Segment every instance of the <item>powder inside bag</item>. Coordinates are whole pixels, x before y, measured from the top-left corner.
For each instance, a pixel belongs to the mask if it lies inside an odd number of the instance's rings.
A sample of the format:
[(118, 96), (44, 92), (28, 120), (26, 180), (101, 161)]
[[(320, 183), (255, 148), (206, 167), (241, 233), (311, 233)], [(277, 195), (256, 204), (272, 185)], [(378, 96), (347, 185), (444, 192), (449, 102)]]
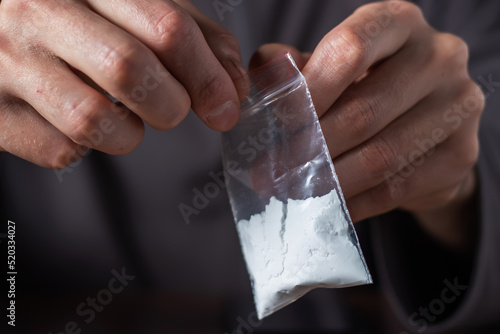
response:
[(370, 276), (349, 232), (349, 224), (344, 215), (339, 198), (334, 189), (326, 195), (302, 200), (288, 199), (287, 205), (273, 197), (262, 213), (253, 215), (249, 220), (240, 220), (237, 224), (237, 228), (247, 266), (253, 286), (256, 308), (260, 319), (291, 303), (315, 287), (341, 287), (352, 286), (371, 282)]

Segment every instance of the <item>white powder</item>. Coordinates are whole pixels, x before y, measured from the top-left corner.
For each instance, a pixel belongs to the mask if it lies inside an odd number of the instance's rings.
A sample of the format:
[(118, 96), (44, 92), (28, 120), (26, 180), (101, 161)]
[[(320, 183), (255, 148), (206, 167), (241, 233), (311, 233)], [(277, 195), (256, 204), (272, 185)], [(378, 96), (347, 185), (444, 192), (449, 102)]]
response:
[(240, 220), (237, 224), (237, 228), (247, 266), (252, 282), (257, 313), (260, 319), (291, 303), (315, 287), (343, 287), (371, 283), (371, 278), (360, 252), (353, 242), (353, 238), (349, 234), (349, 224), (344, 215), (337, 192), (334, 190), (325, 196), (300, 200), (288, 200), (288, 205), (272, 197), (264, 212), (254, 215), (248, 220)]

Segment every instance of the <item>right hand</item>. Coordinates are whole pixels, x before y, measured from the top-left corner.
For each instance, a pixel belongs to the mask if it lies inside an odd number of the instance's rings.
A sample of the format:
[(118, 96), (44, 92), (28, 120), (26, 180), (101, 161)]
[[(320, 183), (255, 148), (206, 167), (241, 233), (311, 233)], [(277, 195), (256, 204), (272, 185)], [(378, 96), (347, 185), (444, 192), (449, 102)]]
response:
[[(239, 117), (239, 96), (245, 95), (241, 88), (236, 88), (233, 82), (244, 74), (238, 43), (230, 33), (207, 18), (186, 0), (173, 1), (167, 0), (33, 0), (3, 0), (0, 7), (0, 151), (6, 151), (43, 167), (61, 169), (82, 157), (91, 148), (111, 154), (125, 154), (137, 148), (144, 135), (144, 121), (159, 131), (175, 127), (184, 119), (191, 107), (205, 124), (214, 130), (227, 131), (235, 125)], [(106, 91), (118, 100), (127, 108), (118, 107), (105, 96)]]

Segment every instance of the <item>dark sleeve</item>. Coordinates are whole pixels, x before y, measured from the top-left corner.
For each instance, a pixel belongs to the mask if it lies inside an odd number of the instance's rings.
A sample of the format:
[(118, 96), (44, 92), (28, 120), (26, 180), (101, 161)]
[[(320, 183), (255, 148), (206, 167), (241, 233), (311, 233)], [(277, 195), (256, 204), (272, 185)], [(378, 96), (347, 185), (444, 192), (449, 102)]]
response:
[(393, 212), (377, 218), (371, 226), (375, 256), (382, 286), (393, 305), (403, 324), (413, 331), (429, 333), (473, 328), (477, 331), (500, 325), (500, 108), (500, 1), (429, 1), (417, 1), (431, 25), (440, 30), (450, 32), (460, 36), (468, 43), (470, 52), (469, 74), (483, 89), (487, 101), (480, 127), (480, 156), (476, 168), (479, 178), (478, 208), (476, 217), (479, 230), (476, 250), (470, 262), (458, 259), (428, 237), (418, 226), (409, 215), (401, 212)]

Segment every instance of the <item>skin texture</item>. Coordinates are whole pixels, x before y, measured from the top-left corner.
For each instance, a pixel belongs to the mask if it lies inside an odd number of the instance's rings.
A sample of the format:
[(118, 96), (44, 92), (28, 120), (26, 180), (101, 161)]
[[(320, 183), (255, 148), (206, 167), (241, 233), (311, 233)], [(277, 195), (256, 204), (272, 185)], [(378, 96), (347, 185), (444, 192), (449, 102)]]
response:
[[(184, 119), (190, 108), (211, 128), (218, 131), (227, 131), (235, 125), (239, 117), (239, 103), (243, 90), (235, 87), (233, 80), (246, 73), (241, 61), (238, 42), (231, 34), (211, 21), (186, 1), (179, 1), (186, 9), (172, 1), (156, 0), (65, 1), (61, 0), (28, 1), (24, 0), (3, 0), (0, 7), (0, 70), (2, 77), (0, 84), (0, 148), (43, 167), (60, 169), (77, 160), (91, 148), (111, 154), (127, 154), (137, 147), (144, 135), (144, 122), (159, 130), (167, 130), (176, 126)], [(124, 108), (118, 107), (105, 96), (105, 91), (123, 103)]]
[[(0, 149), (44, 167), (62, 168), (80, 158), (91, 148), (112, 154), (125, 154), (135, 149), (144, 136), (144, 122), (159, 130), (171, 129), (182, 121), (191, 107), (208, 126), (217, 131), (230, 130), (238, 120), (239, 102), (248, 93), (248, 81), (236, 80), (244, 74), (238, 43), (231, 34), (204, 16), (189, 1), (147, 0), (39, 0), (3, 0), (0, 8)], [(477, 186), (474, 168), (478, 153), (478, 126), (485, 98), (467, 73), (468, 46), (456, 36), (435, 31), (427, 24), (419, 8), (408, 2), (392, 1), (364, 5), (326, 35), (312, 54), (303, 54), (289, 45), (264, 45), (253, 57), (251, 67), (259, 66), (290, 50), (307, 80), (352, 218), (357, 222), (398, 208), (412, 213), (426, 231), (451, 249), (463, 251), (473, 246), (474, 219), (467, 214), (473, 206)], [(106, 97), (106, 91), (124, 104), (120, 109)]]
[(477, 185), (474, 169), (478, 154), (478, 125), (484, 105), (484, 97), (480, 89), (470, 78), (467, 71), (468, 50), (466, 43), (456, 36), (436, 31), (427, 24), (419, 8), (409, 2), (385, 2), (369, 4), (361, 7), (324, 37), (312, 54), (304, 54), (290, 46), (274, 44), (261, 47), (251, 60), (251, 67), (256, 67), (289, 50), (307, 80), (328, 146), (352, 217), (355, 222), (397, 209), (405, 210), (411, 213), (426, 231), (449, 248), (461, 252), (470, 250), (473, 245), (474, 218), (469, 216), (474, 207), (474, 197)]

